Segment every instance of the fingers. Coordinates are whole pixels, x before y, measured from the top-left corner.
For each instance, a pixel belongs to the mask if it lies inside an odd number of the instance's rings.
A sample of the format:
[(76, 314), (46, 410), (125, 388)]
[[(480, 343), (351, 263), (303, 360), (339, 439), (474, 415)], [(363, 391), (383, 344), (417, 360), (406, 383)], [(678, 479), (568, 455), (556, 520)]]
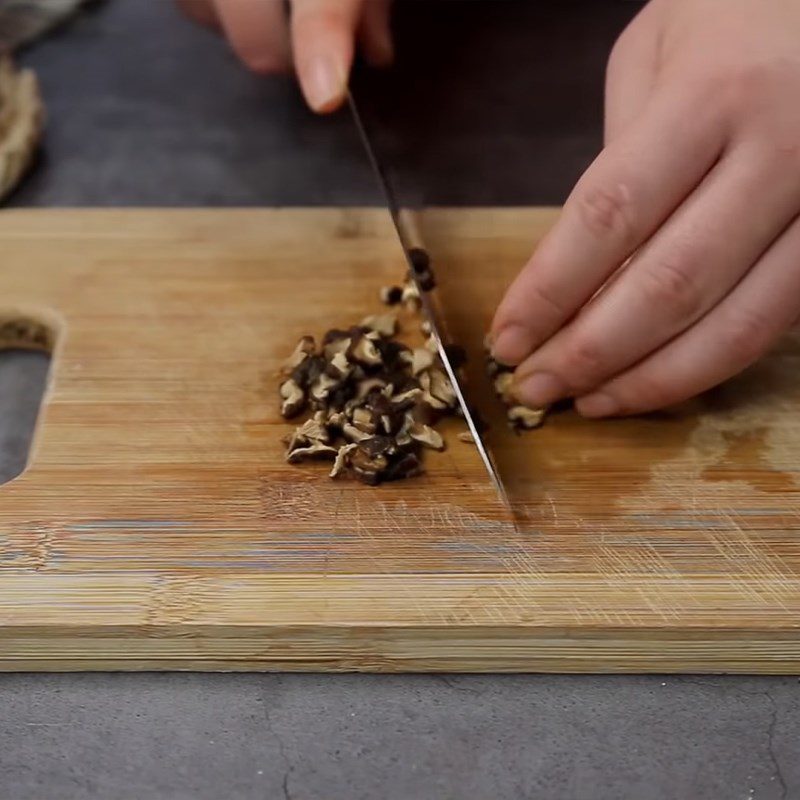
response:
[(790, 223), (800, 203), (800, 189), (786, 168), (785, 161), (746, 144), (732, 150), (634, 258), (626, 270), (581, 313), (519, 366), (516, 377), (519, 397), (532, 406), (543, 406), (565, 396), (581, 395), (629, 368), (691, 326), (724, 298)]
[(291, 64), (288, 27), (284, 12), (282, 0), (214, 0), (217, 14), (226, 36), (238, 57), (249, 69), (260, 74), (269, 74), (287, 70)]
[(376, 67), (382, 67), (387, 66), (393, 61), (394, 51), (390, 25), (391, 0), (365, 0), (362, 9), (362, 15), (358, 35), (364, 57), (369, 64)]
[[(580, 180), (567, 201), (556, 225), (545, 237), (500, 304), (492, 326), (495, 356), (499, 361), (516, 366), (568, 321), (595, 293), (608, 277), (645, 241), (700, 182), (721, 153), (724, 139), (723, 125), (708, 103), (686, 103), (683, 97), (668, 96), (655, 100), (629, 130), (605, 149)], [(692, 125), (686, 123), (687, 115), (692, 115)]]
[(320, 113), (327, 113), (339, 107), (345, 98), (348, 79), (354, 56), (354, 41), (362, 0), (294, 0), (292, 15), (292, 40), (296, 67), (302, 90), (311, 108)]
[(578, 411), (586, 416), (593, 417), (638, 413), (656, 409), (688, 399), (728, 379), (760, 358), (792, 324), (800, 311), (800, 221), (795, 220), (789, 229), (769, 250), (747, 276), (723, 302), (687, 332), (633, 368), (576, 402)]

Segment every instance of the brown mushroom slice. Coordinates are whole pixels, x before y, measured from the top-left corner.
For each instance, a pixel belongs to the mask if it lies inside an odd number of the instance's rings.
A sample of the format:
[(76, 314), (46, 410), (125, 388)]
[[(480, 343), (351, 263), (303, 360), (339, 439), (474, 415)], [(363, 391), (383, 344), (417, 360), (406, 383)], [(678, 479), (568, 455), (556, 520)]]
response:
[(337, 352), (330, 360), (325, 371), (331, 377), (341, 381), (348, 377), (352, 371), (352, 367), (346, 356), (343, 352)]
[(349, 455), (351, 468), (355, 477), (359, 480), (370, 485), (378, 485), (381, 481), (383, 472), (388, 467), (388, 458), (382, 454), (370, 454), (367, 444), (369, 440), (364, 442), (359, 443)]
[(409, 281), (405, 285), (403, 288), (401, 300), (404, 306), (409, 310), (414, 311), (418, 311), (421, 305), (420, 295), (414, 283)]
[(403, 295), (403, 288), (399, 286), (383, 286), (380, 291), (380, 301), (386, 305), (393, 306), (401, 302)]
[(500, 399), (507, 405), (514, 405), (516, 401), (513, 392), (514, 376), (512, 372), (500, 372), (494, 376), (493, 384), (495, 392)]
[(323, 339), (323, 355), (327, 360), (331, 360), (336, 353), (347, 351), (351, 344), (351, 332), (337, 329), (333, 329), (328, 331)]
[(360, 428), (351, 423), (346, 422), (342, 426), (342, 436), (350, 442), (358, 443), (370, 437), (373, 432), (365, 432)]
[(368, 328), (372, 331), (379, 334), (380, 336), (388, 338), (394, 336), (397, 330), (397, 317), (393, 314), (385, 314), (383, 315), (371, 315), (363, 319), (359, 326)]
[(421, 463), (417, 454), (413, 452), (405, 452), (390, 464), (382, 476), (383, 480), (390, 481), (410, 478), (420, 474), (422, 471)]
[(356, 399), (360, 400), (364, 398), (374, 390), (383, 391), (387, 385), (385, 378), (377, 377), (366, 378), (358, 382), (356, 389)]
[(340, 447), (337, 454), (331, 471), (328, 476), (331, 478), (335, 478), (349, 469), (350, 454), (357, 448), (357, 444), (351, 443)]
[(413, 375), (416, 376), (422, 372), (431, 368), (434, 364), (436, 360), (436, 354), (426, 347), (416, 348), (412, 351), (411, 361), (411, 370)]
[(297, 427), (289, 439), (287, 446), (288, 452), (292, 452), (301, 446), (305, 446), (315, 442), (325, 443), (326, 444), (330, 442), (330, 434), (326, 426), (325, 421), (320, 419), (320, 411), (311, 418), (305, 421), (301, 426)]
[(335, 434), (339, 431), (341, 431), (343, 427), (348, 421), (346, 414), (342, 411), (324, 411), (324, 410), (318, 413), (327, 414), (327, 427)]
[(449, 408), (454, 408), (457, 404), (457, 397), (449, 379), (445, 373), (438, 369), (431, 369), (428, 373), (430, 377), (430, 394), (445, 404)]
[(342, 379), (334, 378), (323, 372), (317, 379), (311, 388), (310, 392), (310, 396), (312, 400), (318, 403), (324, 403), (331, 391), (341, 385)]
[(461, 442), (473, 444), (473, 446), (476, 442), (471, 432), (466, 431), (458, 434), (458, 438)]
[(286, 458), (287, 462), (293, 464), (312, 459), (320, 459), (335, 458), (338, 454), (338, 449), (319, 442), (312, 442), (309, 446), (295, 449), (287, 453)]
[(290, 378), (280, 385), (280, 395), (282, 400), (281, 409), (281, 414), (285, 419), (290, 419), (296, 416), (302, 411), (306, 404), (306, 396), (304, 392), (294, 379)]
[(373, 340), (367, 335), (362, 335), (355, 341), (353, 341), (347, 351), (348, 357), (357, 362), (366, 366), (377, 366), (382, 364), (382, 357)]
[(353, 410), (351, 417), (352, 424), (361, 430), (371, 435), (375, 433), (377, 427), (373, 411), (365, 407), (358, 407)]
[(409, 403), (414, 403), (422, 398), (423, 393), (422, 389), (418, 387), (414, 387), (403, 392), (391, 396), (392, 403), (399, 405), (403, 405)]
[(426, 424), (412, 428), (409, 432), (411, 437), (425, 446), (433, 450), (441, 451), (445, 449), (445, 444), (441, 435), (434, 429)]
[(422, 403), (430, 407), (435, 410), (442, 411), (448, 408), (447, 404), (434, 395), (431, 390), (432, 386), (432, 380), (430, 370), (420, 374), (419, 379), (423, 393), (422, 398)]
[(313, 337), (306, 335), (301, 338), (289, 358), (284, 361), (281, 371), (283, 375), (289, 375), (306, 360), (308, 356), (314, 354), (316, 350), (316, 344)]
[(506, 414), (513, 429), (522, 429), (529, 430), (540, 426), (544, 419), (546, 413), (546, 409), (533, 409), (520, 405), (511, 407)]

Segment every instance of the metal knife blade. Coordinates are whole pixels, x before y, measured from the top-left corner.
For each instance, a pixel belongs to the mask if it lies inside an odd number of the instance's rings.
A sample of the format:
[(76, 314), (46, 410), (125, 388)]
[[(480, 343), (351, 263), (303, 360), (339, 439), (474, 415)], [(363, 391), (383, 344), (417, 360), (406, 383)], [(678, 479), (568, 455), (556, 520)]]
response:
[(482, 437), (468, 405), (461, 381), (446, 351), (445, 344), (451, 343), (446, 333), (446, 328), (439, 313), (436, 290), (427, 291), (422, 287), (411, 256), (412, 245), (401, 222), (400, 209), (388, 178), (377, 156), (357, 105), (351, 88), (348, 92), (347, 99), (359, 135), (381, 189), (402, 249), (409, 267), (409, 275), (416, 287), (420, 297), (421, 307), (437, 346), (439, 356), (456, 395), (461, 412), (490, 478), (503, 504), (513, 513), (509, 497), (490, 451)]

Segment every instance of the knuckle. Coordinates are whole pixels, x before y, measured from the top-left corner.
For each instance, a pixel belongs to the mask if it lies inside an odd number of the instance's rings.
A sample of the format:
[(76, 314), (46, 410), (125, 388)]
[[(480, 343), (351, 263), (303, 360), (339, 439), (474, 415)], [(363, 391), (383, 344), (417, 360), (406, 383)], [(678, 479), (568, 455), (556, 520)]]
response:
[(580, 335), (573, 338), (567, 346), (563, 361), (564, 367), (563, 376), (573, 390), (580, 391), (586, 391), (595, 387), (603, 378), (607, 377), (609, 362), (607, 355), (602, 347), (595, 340), (584, 335)]
[(763, 312), (752, 309), (741, 309), (730, 317), (727, 324), (727, 328), (724, 341), (727, 352), (731, 354), (735, 360), (736, 364), (742, 367), (749, 365), (761, 356), (768, 348), (773, 338), (773, 327), (767, 315)]
[(663, 259), (654, 267), (644, 271), (642, 277), (642, 291), (645, 303), (652, 308), (666, 310), (670, 317), (679, 321), (694, 320), (701, 312), (702, 299), (696, 277), (697, 271), (692, 265), (694, 260), (690, 257), (674, 259)]
[(744, 109), (752, 110), (770, 105), (785, 95), (786, 86), (797, 83), (797, 67), (788, 60), (776, 57), (768, 57), (735, 65), (729, 65), (723, 70), (719, 71), (711, 84), (726, 107), (735, 113)]
[(632, 240), (633, 236), (632, 210), (633, 208), (632, 193), (628, 184), (624, 182), (618, 182), (608, 186), (590, 186), (581, 191), (576, 198), (578, 211), (585, 227), (598, 238), (614, 237), (626, 242)]
[[(545, 317), (549, 317), (560, 320), (564, 318), (569, 314), (565, 304), (559, 297), (556, 288), (549, 284), (543, 283), (537, 283), (532, 288), (532, 300), (535, 306), (539, 307), (537, 313)], [(542, 308), (545, 313), (542, 315)]]

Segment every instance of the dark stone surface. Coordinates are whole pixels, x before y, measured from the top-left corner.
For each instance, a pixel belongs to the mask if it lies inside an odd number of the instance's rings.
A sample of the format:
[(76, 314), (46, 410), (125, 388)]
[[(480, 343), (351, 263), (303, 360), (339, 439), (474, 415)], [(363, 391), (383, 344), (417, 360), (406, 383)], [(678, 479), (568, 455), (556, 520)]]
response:
[[(800, 797), (800, 686), (795, 678), (456, 676), (86, 675), (0, 675), (0, 796), (5, 800), (284, 798), (288, 800), (438, 800), (442, 798), (568, 800), (776, 800)], [(375, 203), (379, 198), (347, 115), (320, 121), (304, 110), (289, 79), (258, 80), (243, 73), (213, 35), (182, 22), (167, 0), (115, 0), (25, 56), (42, 77), (50, 114), (46, 161), (12, 200), (15, 205), (211, 205)], [(367, 77), (366, 98), (404, 199), (447, 204), (559, 202), (600, 145), (602, 68), (607, 50), (633, 8), (620, 2), (496, 2), (407, 3), (400, 20), (402, 84), (397, 76)], [(40, 356), (0, 356), (0, 481), (21, 469), (47, 365)]]

